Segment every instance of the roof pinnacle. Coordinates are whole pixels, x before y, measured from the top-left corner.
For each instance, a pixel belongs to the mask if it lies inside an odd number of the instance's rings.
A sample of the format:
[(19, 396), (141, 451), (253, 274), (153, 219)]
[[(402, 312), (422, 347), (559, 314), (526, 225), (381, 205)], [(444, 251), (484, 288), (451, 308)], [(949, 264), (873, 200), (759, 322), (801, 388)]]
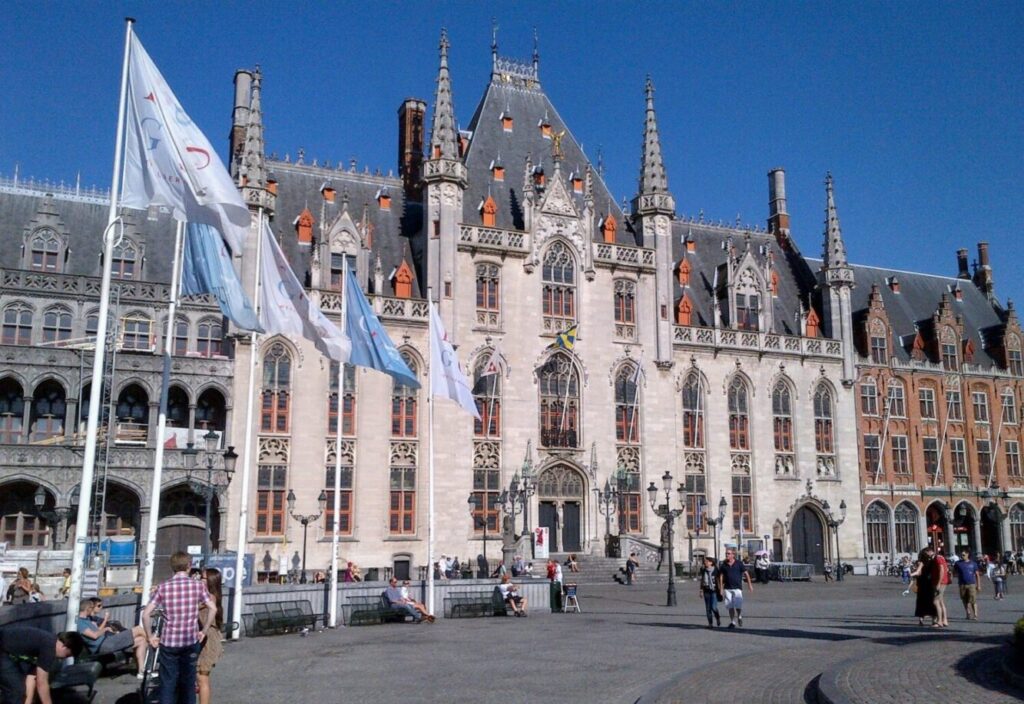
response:
[(668, 192), (667, 178), (660, 146), (660, 139), (653, 99), (654, 95), (654, 87), (651, 78), (647, 75), (645, 87), (646, 111), (639, 188), (640, 194), (663, 193)]
[(833, 178), (829, 171), (825, 180), (827, 205), (826, 206), (825, 238), (823, 253), (823, 266), (824, 270), (848, 269), (849, 265), (834, 197)]
[(439, 47), (440, 61), (435, 98), (431, 137), (430, 158), (439, 158), (458, 159), (458, 142), (452, 95), (451, 82), (448, 67), (448, 52), (449, 44), (446, 29), (442, 28)]

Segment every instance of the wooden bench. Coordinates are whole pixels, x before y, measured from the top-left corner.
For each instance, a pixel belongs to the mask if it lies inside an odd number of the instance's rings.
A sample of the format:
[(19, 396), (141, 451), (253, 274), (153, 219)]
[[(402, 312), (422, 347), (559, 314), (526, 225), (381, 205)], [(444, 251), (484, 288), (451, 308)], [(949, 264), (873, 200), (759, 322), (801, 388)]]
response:
[[(102, 671), (102, 665), (98, 662), (80, 662), (63, 668), (50, 680), (50, 691), (55, 694), (54, 701), (60, 701), (66, 693), (68, 694), (83, 686), (86, 690), (86, 701), (91, 702), (95, 696), (95, 685)], [(80, 697), (75, 701), (81, 701)]]
[(471, 592), (451, 594), (444, 598), (444, 613), (446, 618), (473, 617), (508, 616), (507, 606), (499, 590), (496, 586), (491, 592)]
[(320, 615), (313, 612), (309, 600), (281, 602), (259, 603), (252, 604), (252, 612), (242, 616), (246, 634), (255, 636), (262, 635), (272, 635), (299, 631), (306, 628), (314, 628)]

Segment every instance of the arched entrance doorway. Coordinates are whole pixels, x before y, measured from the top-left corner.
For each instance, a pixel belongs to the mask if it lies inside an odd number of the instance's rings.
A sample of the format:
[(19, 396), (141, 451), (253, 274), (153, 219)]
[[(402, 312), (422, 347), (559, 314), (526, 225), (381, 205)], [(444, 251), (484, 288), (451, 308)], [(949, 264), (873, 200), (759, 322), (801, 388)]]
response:
[(947, 528), (947, 524), (944, 506), (937, 502), (930, 504), (926, 510), (927, 544), (938, 551), (943, 550), (945, 546), (945, 537)]
[(965, 550), (971, 555), (977, 554), (978, 548), (976, 539), (977, 531), (977, 515), (974, 507), (966, 502), (961, 502), (954, 511), (954, 548), (958, 556)]
[(825, 527), (820, 515), (806, 504), (796, 511), (793, 518), (791, 534), (793, 561), (797, 563), (813, 564), (817, 570), (823, 572), (826, 549), (825, 532)]
[(537, 480), (537, 489), (539, 505), (538, 525), (548, 528), (551, 548), (555, 552), (578, 552), (582, 550), (584, 527), (584, 502), (586, 495), (584, 476), (569, 465), (559, 464), (543, 469)]
[(984, 554), (994, 556), (1001, 554), (1004, 549), (1002, 545), (1001, 527), (1003, 516), (997, 505), (991, 503), (981, 508), (980, 532), (981, 536), (981, 549)]

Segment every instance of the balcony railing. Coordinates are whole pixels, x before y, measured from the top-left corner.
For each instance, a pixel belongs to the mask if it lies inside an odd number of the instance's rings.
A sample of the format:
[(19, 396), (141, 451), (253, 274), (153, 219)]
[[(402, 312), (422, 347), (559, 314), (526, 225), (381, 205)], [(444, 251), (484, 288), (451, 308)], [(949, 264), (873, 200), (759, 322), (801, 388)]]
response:
[(747, 350), (755, 352), (780, 352), (798, 355), (827, 357), (838, 359), (842, 357), (842, 346), (840, 341), (828, 339), (790, 336), (771, 333), (685, 326), (675, 326), (673, 339), (676, 345), (709, 347), (715, 349), (728, 349)]

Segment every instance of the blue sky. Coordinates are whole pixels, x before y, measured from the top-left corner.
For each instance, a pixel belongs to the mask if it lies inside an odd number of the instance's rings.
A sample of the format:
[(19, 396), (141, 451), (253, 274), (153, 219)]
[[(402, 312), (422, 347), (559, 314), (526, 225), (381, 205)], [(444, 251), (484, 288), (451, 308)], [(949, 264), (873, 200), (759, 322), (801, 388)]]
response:
[(262, 65), (268, 151), (336, 162), (352, 159), (384, 172), (397, 166), (397, 107), (407, 95), (432, 100), (440, 27), (448, 27), (457, 116), (465, 126), (484, 90), (490, 71), (491, 18), (498, 20), (500, 54), (528, 59), (538, 28), (543, 86), (592, 159), (601, 147), (608, 183), (618, 199), (635, 193), (642, 133), (644, 76), (652, 75), (669, 181), (680, 213), (763, 225), (767, 211), (767, 170), (784, 166), (794, 235), (806, 255), (820, 253), (826, 170), (836, 178), (836, 197), (851, 259), (859, 263), (955, 275), (955, 249), (990, 241), (998, 295), (1024, 301), (1024, 266), (1021, 262), (1024, 215), (1024, 3), (839, 3), (383, 2), (365, 3), (208, 2), (6, 3), (0, 34), (0, 174), (26, 176), (109, 185), (125, 14), (137, 17), (137, 32), (184, 105), (216, 146), (226, 151), (234, 69)]

